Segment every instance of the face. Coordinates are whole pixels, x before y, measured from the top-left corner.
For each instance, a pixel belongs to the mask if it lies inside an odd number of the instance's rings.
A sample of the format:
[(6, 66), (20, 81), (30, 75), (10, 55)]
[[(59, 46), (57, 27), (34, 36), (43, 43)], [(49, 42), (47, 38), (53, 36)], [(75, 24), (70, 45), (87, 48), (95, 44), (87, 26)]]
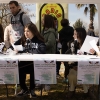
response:
[(26, 38), (32, 39), (34, 36), (31, 31), (27, 28), (25, 28), (24, 33)]
[(74, 40), (77, 40), (77, 33), (75, 29), (74, 31), (74, 35), (73, 36)]
[(9, 4), (9, 6), (10, 10), (13, 15), (16, 15), (20, 8), (21, 7), (17, 6), (13, 3), (14, 4)]

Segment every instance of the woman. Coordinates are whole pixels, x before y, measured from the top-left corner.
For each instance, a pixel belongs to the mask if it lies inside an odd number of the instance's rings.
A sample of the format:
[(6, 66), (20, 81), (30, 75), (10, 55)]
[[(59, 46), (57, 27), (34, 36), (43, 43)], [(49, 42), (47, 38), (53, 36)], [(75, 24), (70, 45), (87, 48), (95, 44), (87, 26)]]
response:
[[(74, 68), (70, 69), (69, 73), (67, 77), (68, 77), (69, 85), (70, 85), (69, 92), (67, 96), (67, 98), (69, 98), (73, 97), (75, 92), (75, 88), (77, 84), (77, 63), (76, 61), (73, 65), (73, 67)], [(77, 46), (75, 46), (75, 49), (78, 49), (76, 50), (80, 49), (86, 37), (86, 30), (83, 28), (76, 28), (74, 31), (74, 35), (73, 36), (75, 40), (77, 36), (77, 43), (78, 41)], [(96, 99), (94, 95), (91, 91), (88, 85), (83, 84), (84, 93), (84, 97), (88, 97), (88, 93), (89, 95), (89, 96), (93, 98), (95, 100)], [(87, 53), (81, 52), (79, 53), (85, 54)]]
[[(46, 50), (46, 54), (55, 54), (56, 52), (56, 33), (54, 23), (54, 18), (50, 15), (44, 15), (42, 22), (43, 28), (42, 34), (45, 40)], [(45, 90), (49, 90), (50, 89), (50, 85), (45, 85)]]
[[(38, 31), (36, 26), (32, 23), (31, 23), (27, 25), (26, 25), (24, 29), (24, 36), (16, 42), (15, 41), (15, 45), (21, 45), (25, 48), (24, 49), (22, 52), (18, 51), (18, 52), (22, 53), (26, 52), (38, 54), (44, 54), (45, 52), (46, 47), (44, 43), (44, 39)], [(22, 91), (18, 93), (17, 96), (23, 96), (28, 94), (29, 92), (27, 87), (25, 83), (26, 75), (27, 73), (30, 74), (30, 93), (32, 97), (36, 97), (36, 94), (34, 92), (35, 85), (34, 80), (34, 71), (33, 62), (31, 61), (22, 61), (20, 62), (19, 63), (19, 76), (20, 86), (22, 90), (20, 90)]]
[(3, 42), (4, 42), (4, 31), (2, 25), (0, 23), (0, 43)]
[(45, 40), (46, 49), (46, 53), (49, 54), (55, 54), (56, 52), (56, 33), (54, 25), (54, 20), (52, 16), (50, 15), (44, 15), (44, 17), (42, 21), (43, 27), (43, 29), (42, 34)]

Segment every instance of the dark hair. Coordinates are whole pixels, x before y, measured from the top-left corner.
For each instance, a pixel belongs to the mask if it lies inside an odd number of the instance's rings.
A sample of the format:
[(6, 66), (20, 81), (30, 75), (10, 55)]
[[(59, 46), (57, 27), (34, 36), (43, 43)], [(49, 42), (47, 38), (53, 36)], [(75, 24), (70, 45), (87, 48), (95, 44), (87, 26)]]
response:
[(44, 28), (54, 28), (54, 20), (52, 15), (44, 15), (44, 26), (43, 24)]
[(0, 23), (0, 42), (4, 42), (4, 31), (2, 25)]
[[(24, 29), (27, 28), (31, 31), (33, 35), (37, 37), (37, 38), (43, 42), (44, 42), (44, 38), (43, 37), (39, 32), (35, 24), (31, 23), (30, 23), (26, 25)], [(24, 34), (22, 37), (22, 45), (24, 45), (26, 41), (26, 38)]]
[(15, 6), (19, 6), (19, 3), (16, 1), (11, 1), (10, 0), (9, 5), (11, 4), (15, 4)]
[(86, 30), (83, 28), (77, 28), (75, 29), (77, 33), (77, 38), (80, 39), (80, 44), (79, 42), (80, 47), (81, 47), (86, 37)]
[(69, 20), (67, 19), (62, 19), (61, 22), (61, 26), (64, 27), (69, 26)]

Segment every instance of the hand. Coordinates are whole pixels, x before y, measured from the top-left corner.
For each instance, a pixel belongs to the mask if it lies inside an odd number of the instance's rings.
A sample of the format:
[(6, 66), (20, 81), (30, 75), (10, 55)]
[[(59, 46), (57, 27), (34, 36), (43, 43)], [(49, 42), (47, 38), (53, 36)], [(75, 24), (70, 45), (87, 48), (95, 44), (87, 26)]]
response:
[(95, 50), (94, 49), (90, 49), (89, 51), (91, 54), (95, 54)]
[(99, 52), (97, 54), (100, 58), (100, 52)]

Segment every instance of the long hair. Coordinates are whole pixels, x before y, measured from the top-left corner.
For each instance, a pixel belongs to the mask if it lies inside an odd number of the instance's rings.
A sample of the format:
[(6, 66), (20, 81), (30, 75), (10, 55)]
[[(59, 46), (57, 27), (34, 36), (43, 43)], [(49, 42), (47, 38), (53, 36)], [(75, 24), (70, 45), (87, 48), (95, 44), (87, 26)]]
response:
[(86, 37), (86, 30), (83, 28), (77, 28), (75, 29), (77, 33), (77, 37), (80, 41), (79, 46), (80, 44), (80, 48), (81, 47)]
[(4, 42), (4, 31), (2, 25), (0, 23), (0, 42)]
[(52, 15), (44, 15), (44, 22), (43, 29), (48, 28), (54, 28), (54, 19)]
[[(44, 38), (43, 37), (39, 32), (35, 24), (31, 23), (29, 24), (27, 24), (24, 29), (24, 31), (26, 27), (27, 28), (31, 31), (33, 35), (37, 37), (40, 41), (44, 42)], [(24, 45), (26, 41), (26, 38), (24, 34), (22, 37), (22, 45)]]

